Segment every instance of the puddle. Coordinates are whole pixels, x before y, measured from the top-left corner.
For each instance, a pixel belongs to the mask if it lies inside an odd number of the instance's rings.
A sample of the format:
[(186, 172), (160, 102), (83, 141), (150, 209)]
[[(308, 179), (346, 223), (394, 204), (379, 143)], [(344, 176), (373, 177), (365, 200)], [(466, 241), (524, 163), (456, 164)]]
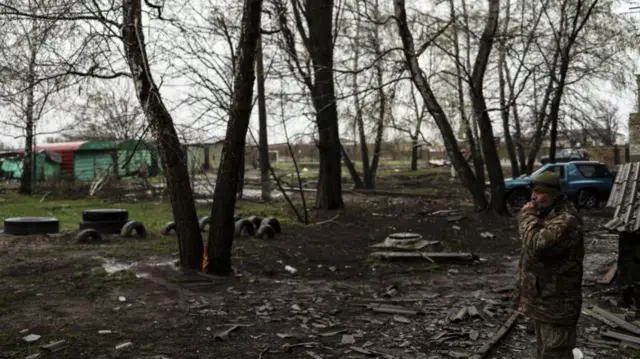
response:
[(149, 261), (128, 263), (118, 262), (112, 259), (105, 258), (101, 257), (95, 257), (93, 258), (102, 261), (101, 267), (109, 274), (112, 274), (124, 270), (133, 272), (137, 278), (150, 278), (151, 274), (147, 272), (139, 272), (135, 270), (138, 267), (159, 267), (166, 266), (170, 267), (175, 270), (178, 270), (178, 267), (174, 264), (176, 260), (169, 260), (157, 261), (150, 259)]

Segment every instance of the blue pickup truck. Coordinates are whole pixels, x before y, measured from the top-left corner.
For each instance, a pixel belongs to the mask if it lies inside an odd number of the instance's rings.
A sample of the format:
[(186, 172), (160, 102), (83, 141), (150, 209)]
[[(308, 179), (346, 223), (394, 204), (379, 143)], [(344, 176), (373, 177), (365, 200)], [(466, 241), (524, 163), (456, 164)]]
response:
[(604, 164), (596, 161), (573, 161), (565, 163), (546, 164), (529, 176), (522, 176), (517, 178), (505, 179), (505, 185), (507, 193), (506, 198), (509, 204), (515, 208), (519, 208), (528, 202), (531, 194), (531, 187), (532, 179), (543, 172), (552, 171), (558, 173), (562, 182), (563, 192), (581, 208), (598, 208), (599, 202), (607, 199), (612, 189), (615, 177)]

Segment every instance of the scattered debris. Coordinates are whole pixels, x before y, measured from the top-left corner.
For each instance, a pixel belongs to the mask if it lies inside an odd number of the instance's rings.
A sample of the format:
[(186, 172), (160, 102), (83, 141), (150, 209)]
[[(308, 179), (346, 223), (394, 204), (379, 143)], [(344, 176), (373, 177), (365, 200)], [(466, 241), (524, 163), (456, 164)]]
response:
[(32, 354), (26, 357), (25, 359), (34, 359), (39, 358), (41, 354), (39, 353), (36, 353)]
[(371, 356), (375, 356), (375, 353), (366, 349), (361, 347), (351, 346), (348, 348), (360, 354)]
[(375, 252), (370, 255), (376, 258), (390, 260), (424, 259), (440, 262), (451, 261), (459, 261), (470, 262), (478, 260), (478, 256), (471, 253), (461, 253), (453, 252), (449, 253), (445, 252)]
[(344, 344), (354, 344), (355, 342), (355, 337), (354, 339), (353, 335), (347, 334), (343, 334), (341, 338), (341, 343)]
[(479, 331), (474, 329), (472, 329), (469, 333), (469, 338), (474, 341), (476, 341), (479, 337)]
[(410, 315), (416, 315), (422, 312), (418, 312), (418, 311), (402, 307), (383, 304), (371, 303), (368, 307), (372, 309), (374, 312), (381, 313), (391, 314)]
[(315, 359), (324, 359), (321, 356), (311, 351), (306, 351), (306, 354), (312, 358)]
[(454, 225), (453, 224), (452, 229), (457, 231), (461, 230), (461, 227), (456, 225)]
[(41, 336), (36, 334), (30, 334), (22, 338), (25, 342), (32, 342), (36, 341), (41, 338)]
[(343, 328), (339, 329), (334, 329), (320, 333), (319, 335), (323, 337), (329, 337), (333, 336), (347, 332), (347, 330)]
[(493, 290), (496, 293), (501, 293), (510, 292), (515, 290), (515, 286), (511, 285), (509, 286), (508, 286), (497, 288)]
[(449, 222), (457, 222), (461, 220), (466, 218), (466, 215), (460, 214), (462, 215), (457, 215), (448, 217), (447, 220)]
[(375, 248), (381, 248), (401, 250), (421, 250), (427, 247), (436, 247), (442, 243), (439, 241), (430, 241), (424, 240), (420, 234), (414, 233), (396, 233), (388, 236), (383, 242), (375, 244), (370, 247)]
[(469, 306), (468, 308), (467, 306), (467, 311), (468, 315), (472, 318), (476, 317), (480, 317), (480, 314), (478, 310), (475, 306)]
[(484, 359), (494, 346), (502, 340), (502, 339), (514, 325), (520, 314), (520, 312), (513, 312), (509, 318), (492, 338), (487, 342), (473, 355), (468, 358), (471, 359)]
[(131, 342), (125, 342), (120, 344), (119, 344), (115, 346), (115, 349), (118, 350), (126, 348), (131, 346), (134, 344)]
[(118, 299), (120, 302), (126, 302), (126, 298), (123, 296), (119, 296)]
[(638, 345), (640, 345), (640, 338), (638, 337), (633, 336), (620, 333), (611, 331), (606, 331), (600, 334), (602, 335), (602, 336), (619, 340), (622, 342), (626, 342)]
[(55, 352), (65, 348), (66, 346), (66, 340), (61, 340), (53, 342), (52, 342), (48, 344), (41, 346), (41, 349), (51, 352)]
[(297, 269), (291, 266), (287, 265), (286, 265), (284, 269), (291, 274), (292, 274), (292, 275), (297, 273)]
[(609, 285), (615, 278), (617, 274), (617, 263), (614, 263), (612, 266), (598, 283), (601, 284)]
[(456, 322), (464, 320), (467, 314), (467, 307), (463, 307), (456, 312), (456, 313), (451, 319), (452, 322)]
[(315, 342), (305, 342), (303, 343), (296, 343), (294, 344), (286, 343), (281, 346), (282, 351), (288, 352), (292, 349), (296, 347), (313, 347), (319, 345), (319, 343)]
[(29, 329), (24, 329), (19, 332), (21, 334), (27, 334), (29, 331)]
[(113, 332), (110, 330), (100, 330), (99, 329), (98, 334), (110, 334)]
[(479, 235), (483, 238), (487, 239), (491, 239), (495, 238), (495, 235), (493, 233), (489, 232), (483, 232)]
[(603, 309), (595, 305), (592, 309), (593, 313), (597, 314), (620, 327), (632, 333), (640, 335), (640, 328), (637, 327), (614, 314)]
[(410, 319), (399, 315), (395, 315), (393, 318), (394, 321), (401, 323), (407, 324), (411, 323), (411, 321)]
[(240, 328), (240, 326), (238, 325), (232, 325), (227, 329), (221, 332), (220, 332), (214, 336), (214, 339), (218, 341), (223, 341), (228, 339), (230, 334), (230, 333)]

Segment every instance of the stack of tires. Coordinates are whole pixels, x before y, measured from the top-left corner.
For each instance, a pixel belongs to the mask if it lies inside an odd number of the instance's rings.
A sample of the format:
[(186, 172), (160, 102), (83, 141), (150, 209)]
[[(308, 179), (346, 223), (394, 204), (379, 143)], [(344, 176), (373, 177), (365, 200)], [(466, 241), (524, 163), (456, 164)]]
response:
[[(234, 216), (235, 229), (234, 234), (236, 238), (241, 237), (274, 238), (276, 233), (281, 233), (281, 227), (279, 221), (274, 217), (268, 217), (263, 219), (257, 216), (252, 216), (245, 219), (240, 216)], [(204, 232), (208, 231), (211, 221), (209, 216), (204, 216), (199, 219), (200, 230)], [(165, 225), (161, 233), (166, 236), (176, 232), (176, 227), (175, 222), (168, 222)]]
[(79, 242), (85, 242), (89, 240), (101, 240), (101, 234), (111, 234), (120, 235), (125, 238), (133, 236), (134, 232), (138, 237), (146, 237), (146, 228), (139, 222), (130, 220), (128, 211), (124, 209), (90, 209), (82, 211), (82, 220), (79, 225), (79, 231), (77, 238)]

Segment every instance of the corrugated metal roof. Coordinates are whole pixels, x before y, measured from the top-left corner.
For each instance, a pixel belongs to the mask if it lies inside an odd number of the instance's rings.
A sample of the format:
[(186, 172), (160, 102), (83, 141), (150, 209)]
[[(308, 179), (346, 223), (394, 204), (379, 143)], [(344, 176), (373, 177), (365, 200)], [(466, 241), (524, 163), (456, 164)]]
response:
[(610, 230), (620, 232), (634, 232), (640, 230), (640, 202), (637, 197), (640, 189), (638, 185), (638, 181), (640, 177), (640, 162), (625, 164), (619, 167), (606, 207), (615, 208), (613, 219), (606, 223), (604, 227)]
[[(48, 143), (44, 144), (39, 144), (36, 146), (36, 150), (48, 150), (57, 152), (64, 151), (77, 151), (83, 145), (88, 141), (76, 141), (74, 142)], [(23, 148), (20, 152), (24, 152)]]
[(111, 141), (99, 140), (93, 140), (91, 141), (87, 141), (82, 144), (78, 149), (79, 150), (112, 150), (116, 149), (116, 145), (115, 142)]

